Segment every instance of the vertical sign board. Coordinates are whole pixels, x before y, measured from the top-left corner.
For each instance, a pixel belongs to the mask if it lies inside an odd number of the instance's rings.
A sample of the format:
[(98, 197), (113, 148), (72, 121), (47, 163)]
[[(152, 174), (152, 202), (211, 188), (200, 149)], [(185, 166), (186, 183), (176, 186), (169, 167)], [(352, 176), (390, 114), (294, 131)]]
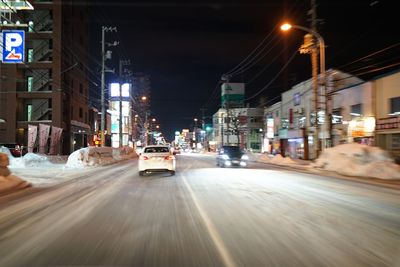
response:
[(3, 63), (23, 63), (24, 61), (25, 43), (25, 32), (21, 30), (4, 30), (2, 33), (2, 37), (3, 45), (1, 51), (2, 49), (2, 56), (1, 58)]

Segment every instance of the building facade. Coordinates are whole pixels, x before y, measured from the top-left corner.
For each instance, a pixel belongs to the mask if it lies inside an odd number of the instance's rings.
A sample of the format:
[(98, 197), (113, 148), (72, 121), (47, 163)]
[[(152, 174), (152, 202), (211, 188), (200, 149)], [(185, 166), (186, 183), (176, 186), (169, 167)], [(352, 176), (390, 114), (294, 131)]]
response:
[(335, 146), (344, 143), (350, 143), (354, 142), (372, 145), (374, 144), (375, 120), (375, 114), (373, 106), (373, 82), (364, 82), (364, 83), (335, 91), (332, 95), (331, 99), (331, 104), (332, 108), (331, 113), (332, 115), (330, 127), (332, 146)]
[(263, 133), (263, 108), (233, 108), (228, 110), (220, 108), (213, 116), (213, 120), (214, 140), (218, 148), (224, 145), (239, 145), (241, 148), (256, 152), (261, 152)]
[(376, 145), (390, 152), (397, 162), (400, 162), (400, 88), (400, 71), (399, 71), (374, 79), (375, 108), (377, 121), (376, 122)]
[[(317, 150), (323, 148), (331, 146), (331, 133), (328, 115), (332, 112), (332, 103), (338, 103), (339, 100), (333, 101), (337, 96), (341, 89), (360, 84), (363, 81), (355, 77), (337, 70), (327, 70), (327, 87), (326, 94), (321, 87), (317, 90), (318, 104), (315, 108), (315, 97), (312, 84), (312, 79), (300, 83), (294, 86), (289, 90), (282, 94), (280, 118), (281, 119), (279, 133), (280, 151), (283, 156), (289, 156), (293, 158), (308, 159), (315, 159), (317, 156)], [(327, 94), (326, 98), (320, 96)]]
[(18, 20), (29, 25), (26, 31), (25, 53), (26, 59), (24, 64), (1, 64), (0, 95), (0, 142), (15, 142), (26, 146), (28, 137), (28, 125), (46, 124), (64, 129), (58, 149), (58, 153), (67, 154), (81, 147), (86, 147), (91, 136), (92, 132), (89, 122), (87, 66), (86, 62), (88, 39), (88, 29), (86, 25), (87, 9), (86, 3), (81, 1), (79, 5), (69, 5), (64, 1), (30, 1), (35, 9), (28, 11), (19, 11), (14, 15), (14, 20)]

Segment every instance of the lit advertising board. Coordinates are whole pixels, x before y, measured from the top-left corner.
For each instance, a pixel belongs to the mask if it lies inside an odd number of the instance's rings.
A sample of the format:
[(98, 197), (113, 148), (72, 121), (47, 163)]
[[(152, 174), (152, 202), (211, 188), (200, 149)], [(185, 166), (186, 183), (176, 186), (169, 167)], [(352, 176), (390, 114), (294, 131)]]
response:
[(121, 92), (122, 93), (122, 97), (127, 98), (125, 97), (130, 97), (130, 92), (131, 84), (127, 83), (125, 83), (121, 85), (118, 83), (111, 83), (109, 87), (110, 89), (110, 96), (113, 97), (120, 97)]
[(221, 87), (221, 104), (224, 106), (228, 104), (232, 107), (237, 106), (242, 106), (244, 103), (245, 88), (245, 84), (243, 83), (223, 83)]
[(272, 118), (267, 118), (267, 138), (274, 138), (274, 119)]
[(110, 96), (113, 97), (119, 97), (120, 93), (120, 84), (118, 83), (111, 83), (109, 89), (110, 87)]

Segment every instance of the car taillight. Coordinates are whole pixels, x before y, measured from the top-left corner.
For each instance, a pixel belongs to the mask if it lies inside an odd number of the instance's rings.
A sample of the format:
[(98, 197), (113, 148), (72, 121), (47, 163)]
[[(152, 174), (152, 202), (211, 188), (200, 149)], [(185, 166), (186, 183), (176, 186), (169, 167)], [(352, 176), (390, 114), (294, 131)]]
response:
[(148, 160), (150, 158), (146, 156), (142, 156), (141, 159), (146, 160)]
[(171, 155), (167, 156), (163, 159), (168, 160), (172, 160), (175, 158)]

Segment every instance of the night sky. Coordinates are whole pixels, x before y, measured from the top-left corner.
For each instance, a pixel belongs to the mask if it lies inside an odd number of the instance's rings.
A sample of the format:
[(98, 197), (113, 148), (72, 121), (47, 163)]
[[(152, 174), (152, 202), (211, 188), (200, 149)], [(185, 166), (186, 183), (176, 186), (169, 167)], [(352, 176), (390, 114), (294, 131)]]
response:
[[(310, 27), (310, 23), (307, 19), (307, 12), (310, 7), (310, 1), (193, 1), (99, 1), (90, 4), (90, 34), (93, 55), (100, 57), (101, 25), (118, 27), (118, 33), (106, 35), (108, 41), (120, 40), (120, 45), (113, 53), (114, 59), (130, 59), (132, 63), (131, 68), (133, 72), (143, 72), (151, 75), (151, 113), (159, 120), (163, 134), (170, 139), (176, 130), (193, 127), (193, 117), (201, 118), (201, 108), (206, 108), (205, 115), (209, 124), (211, 115), (217, 111), (219, 103), (219, 91), (215, 90), (221, 75), (233, 69), (244, 59), (265, 39), (264, 45), (258, 49), (259, 55), (253, 60), (254, 66), (234, 77), (232, 81), (246, 82), (246, 98), (252, 107), (264, 102), (271, 104), (279, 100), (280, 93), (289, 89), (293, 85), (311, 77), (311, 65), (309, 56), (296, 53), (296, 49), (301, 45), (304, 32), (294, 30), (289, 33), (284, 33), (279, 30), (280, 22), (288, 20), (294, 24)], [(326, 51), (327, 69), (336, 68), (367, 79), (400, 68), (400, 37), (398, 9), (394, 7), (394, 1), (371, 1), (367, 0), (351, 1), (317, 1), (317, 16), (322, 20), (318, 27), (318, 31), (323, 37), (327, 46)], [(293, 56), (291, 63), (278, 75), (284, 64)], [(251, 98), (268, 84), (271, 84), (256, 97)], [(110, 67), (118, 69), (117, 63), (109, 62)], [(113, 79), (112, 75), (107, 75), (108, 82)]]

